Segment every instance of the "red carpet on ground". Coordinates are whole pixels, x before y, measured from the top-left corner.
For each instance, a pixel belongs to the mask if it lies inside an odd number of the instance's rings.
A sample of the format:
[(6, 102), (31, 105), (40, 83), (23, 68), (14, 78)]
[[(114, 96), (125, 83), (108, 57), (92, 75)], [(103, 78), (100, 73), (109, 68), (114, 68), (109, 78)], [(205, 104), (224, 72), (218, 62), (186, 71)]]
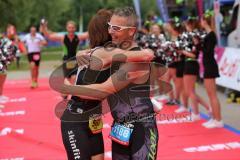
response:
[[(55, 116), (54, 111), (55, 106), (61, 99), (58, 93), (54, 92), (49, 88), (47, 79), (41, 79), (39, 88), (33, 90), (29, 88), (29, 80), (7, 81), (4, 90), (5, 95), (9, 97), (8, 101), (0, 103), (6, 106), (0, 113), (0, 160), (65, 160), (66, 156), (61, 139), (60, 126), (60, 120)], [(196, 122), (192, 122), (188, 114), (184, 113), (180, 115), (174, 114), (175, 105), (171, 107), (164, 107), (163, 109), (157, 117), (158, 121), (159, 134), (158, 151), (158, 159), (161, 160), (240, 160), (240, 136), (224, 128), (220, 129), (206, 129), (200, 125), (204, 120)], [(107, 138), (110, 130), (111, 120), (110, 114), (104, 115), (104, 129), (103, 131), (105, 139), (105, 159), (111, 159), (111, 142), (109, 138)]]

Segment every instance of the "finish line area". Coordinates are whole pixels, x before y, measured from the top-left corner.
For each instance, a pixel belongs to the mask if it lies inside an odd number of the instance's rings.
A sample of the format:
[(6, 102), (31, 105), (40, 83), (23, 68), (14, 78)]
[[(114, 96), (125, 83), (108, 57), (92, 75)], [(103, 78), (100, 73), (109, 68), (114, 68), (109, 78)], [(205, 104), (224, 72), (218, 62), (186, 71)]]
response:
[[(40, 79), (40, 86), (36, 89), (33, 90), (29, 88), (29, 80), (10, 80), (6, 82), (4, 90), (5, 90), (5, 95), (10, 99), (7, 101), (2, 103), (5, 107), (0, 113), (0, 160), (34, 160), (36, 159), (63, 160), (67, 159), (61, 137), (60, 121), (55, 115), (54, 110), (56, 105), (61, 99), (59, 94), (51, 90), (48, 84), (48, 79)], [(202, 119), (196, 122), (192, 122), (190, 117), (187, 112), (179, 114), (173, 113), (177, 106), (164, 106), (162, 110), (157, 116), (157, 120), (159, 136), (157, 156), (159, 160), (238, 160), (240, 156), (240, 135), (238, 131), (233, 132), (226, 127), (217, 129), (206, 129), (201, 125), (206, 119)], [(105, 159), (111, 159), (111, 141), (108, 137), (111, 127), (112, 119), (110, 113), (103, 116), (104, 122), (104, 129), (103, 129), (105, 148)], [(153, 143), (152, 145), (157, 145)]]

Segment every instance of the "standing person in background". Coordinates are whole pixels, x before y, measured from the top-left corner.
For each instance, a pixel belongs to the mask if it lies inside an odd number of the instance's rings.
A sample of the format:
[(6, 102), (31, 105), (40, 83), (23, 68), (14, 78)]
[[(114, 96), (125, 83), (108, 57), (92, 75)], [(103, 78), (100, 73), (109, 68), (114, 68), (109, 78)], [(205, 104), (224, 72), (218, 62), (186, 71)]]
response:
[[(155, 103), (155, 107), (161, 108), (164, 105), (160, 102), (167, 97), (161, 94), (164, 89), (165, 87), (165, 84), (161, 82), (166, 81), (164, 78), (164, 77), (161, 72), (163, 72), (162, 67), (163, 67), (167, 64), (166, 63), (162, 58), (163, 57), (157, 57), (152, 61), (155, 62), (151, 69), (152, 74), (151, 79), (151, 85), (154, 87), (159, 87), (158, 92), (160, 92), (156, 94), (160, 96), (152, 95), (151, 95), (153, 98), (151, 100), (154, 105)], [(166, 40), (163, 30), (162, 25), (161, 25), (157, 23), (153, 23), (150, 27), (150, 32), (148, 33), (149, 41), (148, 43), (151, 43), (153, 44), (147, 47), (153, 50), (155, 52), (157, 52), (157, 45), (156, 43), (164, 43)], [(153, 38), (154, 39), (156, 40), (155, 43), (152, 43), (152, 40), (154, 42)], [(159, 40), (161, 42), (156, 42)], [(156, 82), (156, 86), (155, 84)]]
[[(155, 23), (150, 26), (150, 30), (149, 34), (150, 36), (153, 35), (159, 38), (159, 40), (160, 38), (163, 44), (166, 40), (163, 30), (162, 26), (156, 23)], [(163, 58), (159, 57), (156, 57), (158, 58), (155, 58), (154, 62), (161, 63), (159, 64), (166, 65), (166, 62), (161, 59)]]
[(20, 68), (20, 55), (21, 57), (20, 53), (27, 54), (25, 53), (27, 52), (23, 42), (20, 39), (17, 34), (17, 31), (15, 26), (11, 24), (8, 24), (7, 28), (6, 37), (12, 41), (13, 41), (16, 46), (17, 44), (17, 46), (20, 51), (21, 52), (16, 54), (16, 62), (17, 68)]
[(43, 36), (40, 34), (36, 32), (36, 28), (35, 26), (31, 26), (30, 29), (30, 33), (25, 36), (23, 40), (27, 48), (28, 54), (28, 60), (30, 64), (31, 80), (31, 88), (33, 88), (33, 89), (38, 87), (38, 82), (39, 68), (41, 57), (41, 47), (47, 45), (47, 43)]
[[(171, 92), (169, 102), (166, 104), (170, 105), (174, 105), (187, 106), (187, 97), (184, 91), (183, 82), (184, 61), (184, 55), (181, 55), (179, 61), (171, 63), (167, 66), (169, 67), (167, 74), (167, 82), (169, 82), (172, 80), (173, 80), (175, 92), (175, 94), (175, 96), (173, 92)], [(176, 18), (174, 19), (169, 21), (167, 29), (170, 35), (170, 40), (173, 41), (177, 41), (180, 35), (183, 31), (183, 28), (178, 18)], [(176, 50), (177, 53), (180, 53), (180, 51)], [(180, 101), (181, 97), (182, 99), (182, 104)]]
[[(75, 82), (77, 71), (77, 66), (75, 62), (75, 58), (76, 54), (79, 44), (80, 41), (85, 40), (88, 38), (88, 34), (87, 32), (80, 34), (76, 34), (76, 25), (74, 21), (68, 21), (66, 25), (67, 34), (63, 35), (59, 35), (56, 33), (51, 32), (48, 30), (47, 23), (42, 24), (40, 27), (40, 28), (43, 33), (49, 40), (61, 42), (63, 45), (64, 49), (63, 60), (64, 62), (70, 59), (74, 61), (68, 61), (64, 67), (63, 70), (64, 70), (65, 82), (68, 83), (72, 84)], [(64, 96), (64, 98), (67, 98), (67, 96)]]
[[(198, 103), (202, 104), (208, 111), (209, 109), (209, 105), (198, 95), (197, 94), (195, 90), (195, 85), (197, 78), (199, 74), (199, 67), (198, 58), (200, 47), (201, 44), (198, 41), (196, 37), (192, 37), (190, 45), (187, 47), (192, 50), (190, 51), (183, 50), (182, 52), (185, 56), (184, 75), (183, 79), (184, 81), (184, 89), (187, 95), (190, 99), (191, 100), (192, 112), (193, 110), (191, 117), (193, 121), (200, 120), (200, 117), (198, 107)], [(185, 23), (186, 33), (188, 34), (191, 32), (200, 30), (199, 29), (199, 23), (197, 19), (193, 18), (189, 18)], [(188, 110), (187, 109), (185, 105), (184, 107), (177, 108), (176, 112), (179, 113), (183, 112)]]
[[(16, 27), (14, 25), (10, 24), (9, 23), (6, 29), (6, 34), (5, 36), (9, 39), (13, 41), (15, 45), (17, 45), (21, 53), (26, 54), (26, 49), (24, 45), (20, 40), (17, 34)], [(3, 88), (7, 75), (7, 73), (5, 72), (0, 72), (0, 103), (2, 102), (6, 102), (9, 98), (3, 95)]]
[(213, 14), (206, 14), (202, 17), (201, 21), (201, 25), (202, 27), (207, 33), (206, 37), (204, 38), (202, 52), (203, 50), (203, 55), (204, 75), (204, 83), (210, 102), (211, 108), (212, 106), (212, 111), (213, 117), (207, 122), (202, 124), (207, 128), (220, 128), (224, 126), (221, 115), (221, 110), (219, 100), (217, 96), (217, 91), (215, 79), (220, 76), (219, 75), (218, 65), (214, 57), (214, 49), (217, 44), (217, 40), (216, 35), (213, 29), (214, 27), (214, 19), (212, 15)]

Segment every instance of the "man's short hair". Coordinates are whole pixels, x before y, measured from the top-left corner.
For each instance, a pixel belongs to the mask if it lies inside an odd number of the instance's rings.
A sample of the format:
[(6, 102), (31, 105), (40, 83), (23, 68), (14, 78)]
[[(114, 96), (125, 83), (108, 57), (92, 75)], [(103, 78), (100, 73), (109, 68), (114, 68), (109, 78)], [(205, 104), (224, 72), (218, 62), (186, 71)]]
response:
[(135, 10), (131, 7), (124, 7), (122, 8), (116, 8), (114, 11), (113, 15), (119, 16), (122, 17), (128, 18), (128, 24), (126, 25), (131, 26), (137, 27), (137, 16)]

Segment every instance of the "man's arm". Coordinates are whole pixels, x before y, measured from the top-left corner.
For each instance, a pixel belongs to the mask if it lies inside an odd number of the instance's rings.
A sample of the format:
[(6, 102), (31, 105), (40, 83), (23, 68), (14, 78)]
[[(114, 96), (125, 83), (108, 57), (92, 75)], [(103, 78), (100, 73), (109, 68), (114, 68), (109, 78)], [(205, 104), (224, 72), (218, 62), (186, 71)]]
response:
[(42, 24), (40, 27), (42, 28), (40, 29), (41, 31), (44, 35), (46, 37), (50, 40), (55, 41), (63, 42), (64, 36), (65, 35), (58, 35), (58, 34), (51, 31), (50, 32), (47, 26), (47, 24)]
[[(152, 50), (148, 49), (144, 49), (140, 51), (131, 51), (119, 49), (117, 48), (111, 51), (108, 51), (104, 48), (100, 48), (102, 49), (97, 49), (92, 55), (92, 60), (90, 63), (92, 69), (99, 70), (108, 66), (114, 62), (149, 62), (154, 58), (154, 54)], [(89, 52), (82, 52), (82, 51), (77, 53), (77, 60), (79, 63), (79, 65), (88, 65), (90, 57)]]
[[(154, 53), (153, 51), (149, 49), (145, 49), (138, 51), (134, 51), (124, 50), (117, 48), (115, 48), (115, 49), (111, 51), (107, 51), (103, 49), (104, 50), (98, 50), (100, 51), (96, 53), (97, 54), (96, 56), (99, 56), (99, 58), (104, 59), (106, 59), (104, 63), (103, 64), (104, 66), (107, 65), (111, 64), (113, 62), (150, 62), (154, 57)], [(94, 57), (95, 55), (94, 53)]]
[(108, 80), (100, 84), (80, 85), (73, 85), (67, 86), (69, 85), (63, 85), (60, 92), (66, 94), (70, 94), (78, 96), (81, 98), (90, 99), (101, 100), (105, 98), (110, 95), (115, 93), (129, 85), (131, 83), (138, 83), (140, 84), (146, 82), (149, 76), (149, 64), (132, 63), (128, 63), (123, 65), (122, 65), (117, 72), (112, 75)]

